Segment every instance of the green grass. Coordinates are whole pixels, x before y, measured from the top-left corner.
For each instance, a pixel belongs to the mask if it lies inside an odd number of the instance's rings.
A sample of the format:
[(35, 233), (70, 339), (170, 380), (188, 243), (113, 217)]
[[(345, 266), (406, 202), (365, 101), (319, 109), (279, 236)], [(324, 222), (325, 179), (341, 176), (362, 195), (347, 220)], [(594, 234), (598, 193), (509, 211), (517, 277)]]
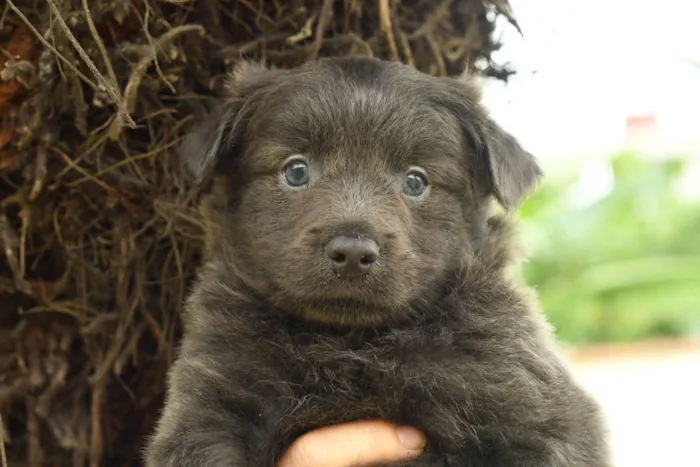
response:
[(522, 207), (523, 232), (531, 254), (522, 271), (526, 281), (537, 289), (542, 307), (561, 340), (572, 344), (634, 340), (663, 336), (685, 336), (700, 332), (700, 204), (681, 200), (675, 194), (675, 184), (685, 168), (682, 159), (661, 162), (645, 160), (630, 154), (621, 154), (609, 160), (614, 180), (611, 191), (593, 203), (582, 205), (574, 190), (577, 181), (574, 177), (549, 180)]

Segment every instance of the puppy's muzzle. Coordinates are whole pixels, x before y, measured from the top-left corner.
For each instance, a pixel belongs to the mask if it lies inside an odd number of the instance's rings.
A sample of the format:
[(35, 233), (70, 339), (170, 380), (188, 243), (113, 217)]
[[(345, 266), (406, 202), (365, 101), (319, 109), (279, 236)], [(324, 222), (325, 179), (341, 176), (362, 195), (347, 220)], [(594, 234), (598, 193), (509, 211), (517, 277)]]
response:
[(331, 266), (338, 275), (344, 278), (353, 278), (362, 276), (368, 274), (376, 262), (379, 256), (379, 248), (376, 242), (370, 238), (365, 237), (341, 235), (333, 238), (328, 242), (325, 248), (325, 252), (331, 263)]

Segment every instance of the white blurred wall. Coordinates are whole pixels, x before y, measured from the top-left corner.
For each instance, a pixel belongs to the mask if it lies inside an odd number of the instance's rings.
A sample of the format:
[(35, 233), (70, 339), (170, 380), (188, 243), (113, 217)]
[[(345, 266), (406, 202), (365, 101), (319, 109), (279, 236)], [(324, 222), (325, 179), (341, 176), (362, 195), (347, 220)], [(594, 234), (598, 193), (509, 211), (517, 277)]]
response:
[(509, 0), (524, 32), (524, 38), (506, 23), (499, 27), (506, 45), (494, 56), (499, 62), (511, 61), (520, 73), (507, 85), (489, 81), (485, 94), (486, 103), (500, 123), (513, 133), (551, 169), (608, 155), (626, 144), (626, 117), (633, 115), (654, 113), (658, 123), (658, 131), (643, 147), (648, 156), (663, 156), (681, 153), (695, 160), (700, 160), (700, 70), (688, 62), (692, 59), (700, 62), (700, 28), (696, 25), (700, 12), (700, 3), (689, 0), (667, 0), (663, 2), (643, 2), (632, 0)]
[(574, 360), (574, 371), (579, 381), (602, 406), (610, 433), (613, 455), (614, 467), (700, 467), (700, 451), (697, 446), (700, 438), (700, 348), (697, 344), (664, 350), (648, 344), (625, 354), (613, 347), (608, 355), (601, 355), (589, 361)]

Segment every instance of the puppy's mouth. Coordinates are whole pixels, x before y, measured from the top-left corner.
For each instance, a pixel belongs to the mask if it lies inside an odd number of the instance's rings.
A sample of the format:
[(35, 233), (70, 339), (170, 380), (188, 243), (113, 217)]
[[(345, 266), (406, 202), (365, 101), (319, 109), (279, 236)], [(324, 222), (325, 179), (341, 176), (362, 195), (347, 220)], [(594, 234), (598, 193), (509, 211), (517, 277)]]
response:
[(270, 297), (272, 304), (284, 312), (315, 323), (343, 327), (374, 327), (381, 326), (404, 319), (411, 308), (408, 292), (413, 289), (391, 281), (386, 282), (380, 277), (374, 277), (370, 274), (352, 279), (331, 277), (317, 277), (313, 279), (301, 280), (298, 287), (287, 287), (291, 284), (276, 289)]
[(381, 281), (373, 281), (370, 275), (353, 279), (335, 278), (323, 282), (319, 287), (303, 290), (279, 290), (273, 300), (275, 305), (286, 312), (316, 323), (340, 326), (374, 326), (382, 324), (394, 318), (396, 313), (401, 307), (399, 303), (402, 299), (395, 293), (390, 293), (386, 286), (382, 286)]
[(296, 312), (304, 318), (319, 323), (340, 326), (376, 326), (385, 323), (392, 314), (390, 310), (380, 305), (360, 300), (349, 298), (338, 299), (311, 300), (301, 306)]

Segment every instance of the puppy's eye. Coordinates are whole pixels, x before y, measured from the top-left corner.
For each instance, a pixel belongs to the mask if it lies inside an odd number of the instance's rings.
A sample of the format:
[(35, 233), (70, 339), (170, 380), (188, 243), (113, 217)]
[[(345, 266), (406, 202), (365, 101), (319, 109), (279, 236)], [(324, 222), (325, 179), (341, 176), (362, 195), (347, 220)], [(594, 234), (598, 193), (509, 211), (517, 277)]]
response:
[(412, 197), (419, 197), (427, 190), (428, 184), (427, 180), (424, 174), (416, 170), (411, 170), (407, 175), (402, 187), (402, 190), (405, 195)]
[(301, 159), (296, 158), (286, 164), (283, 170), (283, 178), (286, 184), (292, 187), (298, 188), (307, 185), (309, 182), (309, 168), (307, 162)]

